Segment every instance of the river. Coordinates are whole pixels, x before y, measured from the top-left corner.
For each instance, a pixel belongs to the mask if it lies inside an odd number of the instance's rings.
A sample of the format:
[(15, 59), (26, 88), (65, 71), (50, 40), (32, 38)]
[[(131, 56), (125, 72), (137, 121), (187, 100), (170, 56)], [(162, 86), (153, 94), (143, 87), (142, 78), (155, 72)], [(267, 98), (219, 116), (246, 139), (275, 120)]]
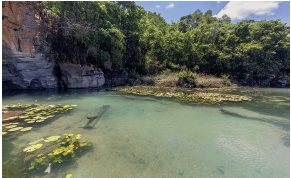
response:
[[(71, 173), (74, 177), (85, 177), (89, 178), (102, 177), (117, 178), (128, 177), (132, 178), (143, 177), (158, 177), (162, 178), (187, 177), (208, 178), (212, 177), (247, 178), (259, 178), (290, 177), (290, 89), (262, 88), (243, 93), (254, 96), (252, 101), (236, 102), (238, 103), (229, 102), (219, 105), (194, 105), (178, 102), (171, 99), (149, 97), (129, 95), (121, 95), (111, 91), (101, 91), (85, 89), (71, 90), (19, 91), (3, 92), (2, 105), (17, 104), (45, 103), (51, 105), (61, 104), (78, 105), (59, 118), (26, 132), (21, 132), (15, 139), (2, 139), (2, 175), (5, 175), (8, 165), (15, 159), (8, 170), (20, 178), (24, 158), (24, 154), (17, 158), (15, 154), (21, 152), (29, 143), (39, 139), (54, 135), (62, 136), (64, 133), (81, 134), (83, 138), (93, 139), (93, 148), (80, 156), (76, 157), (73, 163), (67, 162), (52, 166), (50, 175), (41, 170), (27, 177), (62, 178)], [(81, 127), (87, 122), (87, 116), (92, 116), (104, 105), (110, 105), (109, 109), (105, 112), (92, 129), (85, 129)]]

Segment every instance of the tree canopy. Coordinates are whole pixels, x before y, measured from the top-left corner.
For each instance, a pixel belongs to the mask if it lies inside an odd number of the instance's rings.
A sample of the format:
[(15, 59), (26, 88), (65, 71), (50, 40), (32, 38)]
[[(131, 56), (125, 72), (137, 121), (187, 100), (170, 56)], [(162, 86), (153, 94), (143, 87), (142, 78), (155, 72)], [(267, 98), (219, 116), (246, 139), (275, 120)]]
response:
[(223, 74), (230, 75), (239, 79), (249, 79), (254, 80), (267, 78), (271, 76), (280, 76), (289, 75), (290, 55), (290, 27), (278, 20), (263, 21), (243, 20), (236, 24), (231, 24), (231, 18), (224, 14), (221, 18), (213, 17), (211, 9), (203, 14), (199, 9), (191, 14), (181, 17), (179, 21), (168, 25), (162, 16), (154, 12), (148, 12), (133, 2), (125, 1), (110, 2), (92, 1), (46, 1), (41, 4), (52, 14), (60, 18), (56, 23), (59, 30), (52, 32), (51, 39), (53, 43), (54, 59), (59, 62), (68, 61), (79, 63), (90, 63), (98, 67), (104, 68), (106, 64), (111, 64), (113, 68), (125, 70), (132, 78), (140, 75), (157, 73), (167, 69), (176, 71), (187, 68), (195, 72), (201, 72), (219, 76)]

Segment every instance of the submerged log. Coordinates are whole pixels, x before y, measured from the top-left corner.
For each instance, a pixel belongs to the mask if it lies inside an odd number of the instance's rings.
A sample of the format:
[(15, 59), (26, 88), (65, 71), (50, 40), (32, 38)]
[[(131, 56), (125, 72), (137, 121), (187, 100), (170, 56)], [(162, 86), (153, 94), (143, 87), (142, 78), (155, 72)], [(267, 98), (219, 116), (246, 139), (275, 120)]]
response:
[[(82, 128), (91, 128), (97, 123), (99, 119), (110, 107), (110, 105), (104, 105), (104, 106), (100, 108), (100, 109), (97, 113), (97, 114), (92, 117), (87, 117), (88, 120), (89, 118), (89, 120), (85, 126)], [(93, 122), (94, 121), (96, 122)]]
[(97, 113), (95, 116), (91, 117), (86, 117), (89, 119), (94, 119), (98, 117), (102, 116), (102, 114), (111, 106), (109, 105), (104, 105)]

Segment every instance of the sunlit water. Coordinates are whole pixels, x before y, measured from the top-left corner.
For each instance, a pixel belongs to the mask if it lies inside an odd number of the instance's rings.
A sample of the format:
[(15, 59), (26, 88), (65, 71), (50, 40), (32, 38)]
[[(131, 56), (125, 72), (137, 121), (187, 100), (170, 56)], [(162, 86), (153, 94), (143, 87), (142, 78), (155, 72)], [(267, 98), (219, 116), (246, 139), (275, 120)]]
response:
[[(45, 123), (40, 127), (27, 132), (12, 140), (3, 141), (3, 165), (2, 170), (4, 175), (8, 164), (17, 156), (4, 157), (5, 155), (18, 153), (24, 148), (28, 146), (30, 142), (53, 135), (62, 135), (66, 133), (81, 134), (83, 138), (93, 139), (94, 148), (80, 156), (72, 163), (64, 163), (59, 166), (52, 166), (50, 175), (43, 173), (44, 169), (30, 177), (63, 178), (69, 173), (78, 178), (84, 177), (88, 178), (103, 177), (117, 178), (130, 177), (134, 178), (141, 177), (158, 177), (162, 178), (183, 177), (208, 178), (212, 177), (247, 178), (290, 177), (290, 128), (289, 124), (290, 110), (290, 89), (258, 89), (253, 94), (261, 97), (251, 102), (232, 103), (216, 106), (203, 106), (186, 104), (166, 99), (128, 95), (119, 95), (112, 92), (100, 92), (88, 90), (71, 90), (65, 91), (49, 90), (41, 92), (25, 92), (3, 93), (2, 104), (24, 104), (35, 103), (58, 104), (74, 104), (79, 105), (61, 117), (51, 122)], [(228, 109), (229, 111), (253, 114), (256, 117), (274, 117), (274, 120), (278, 119), (287, 121), (285, 125), (278, 125), (271, 122), (264, 122), (257, 120), (242, 118), (224, 114), (220, 109)], [(87, 122), (86, 116), (93, 116), (104, 105), (111, 105), (106, 113), (101, 117), (92, 130), (79, 128)], [(24, 158), (23, 154), (9, 167), (9, 172), (15, 171), (16, 176), (20, 174)]]

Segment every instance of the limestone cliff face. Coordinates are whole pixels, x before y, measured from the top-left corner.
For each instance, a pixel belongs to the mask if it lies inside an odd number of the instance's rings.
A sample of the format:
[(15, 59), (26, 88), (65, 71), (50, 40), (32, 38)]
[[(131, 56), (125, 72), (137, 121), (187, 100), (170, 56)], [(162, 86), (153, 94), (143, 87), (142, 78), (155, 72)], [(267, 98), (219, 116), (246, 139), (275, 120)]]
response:
[[(42, 10), (40, 3), (36, 1), (32, 2), (20, 1), (6, 1), (6, 8), (2, 8), (2, 14), (6, 15), (10, 18), (2, 20), (2, 89), (34, 89), (55, 88), (64, 86), (59, 84), (60, 78), (56, 74), (54, 61), (51, 57), (51, 53), (50, 44), (42, 38), (51, 27), (51, 25), (44, 20), (46, 14), (44, 10)], [(68, 82), (66, 87), (73, 88), (96, 87), (101, 86), (105, 83), (103, 72), (96, 72), (91, 74), (92, 81), (97, 81), (98, 85), (93, 82), (82, 82), (83, 80), (87, 81), (90, 75), (85, 76), (81, 74), (76, 73), (69, 75), (64, 74), (63, 77), (66, 76)], [(77, 80), (71, 80), (70, 76), (78, 77), (78, 83), (73, 82)], [(91, 69), (90, 67), (89, 71), (101, 71), (98, 69)], [(81, 67), (84, 73), (87, 69)], [(80, 66), (76, 64), (71, 64), (73, 65)]]
[(72, 64), (61, 64), (60, 67), (62, 75), (61, 79), (63, 87), (72, 88), (79, 88), (94, 87), (98, 87), (104, 85), (105, 81), (104, 74), (101, 69), (94, 69), (94, 67), (90, 66), (85, 66), (81, 67), (80, 65)]

